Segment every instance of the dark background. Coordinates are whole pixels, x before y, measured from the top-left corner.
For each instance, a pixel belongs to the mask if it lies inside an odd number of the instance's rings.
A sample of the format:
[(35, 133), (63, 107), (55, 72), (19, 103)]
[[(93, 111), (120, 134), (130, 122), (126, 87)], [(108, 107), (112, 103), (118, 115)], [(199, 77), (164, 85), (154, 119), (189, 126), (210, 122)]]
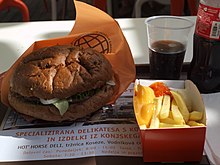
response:
[[(23, 0), (23, 1), (27, 6), (29, 10), (30, 16), (30, 21), (50, 21), (51, 19), (51, 0)], [(112, 17), (115, 18), (130, 18), (134, 17), (133, 11), (135, 0), (112, 0)], [(57, 0), (57, 20), (71, 20), (75, 19), (75, 8), (74, 10), (73, 0)], [(153, 0), (152, 1), (146, 2), (142, 7), (142, 17), (146, 17), (154, 15), (167, 14), (169, 15), (170, 13), (169, 5), (165, 5)], [(6, 10), (0, 10), (0, 22), (18, 22), (22, 21), (22, 16), (19, 10), (15, 8), (10, 8)], [(87, 3), (91, 4), (93, 2), (90, 0), (81, 0)], [(184, 15), (188, 15), (188, 9), (186, 8), (183, 14)]]

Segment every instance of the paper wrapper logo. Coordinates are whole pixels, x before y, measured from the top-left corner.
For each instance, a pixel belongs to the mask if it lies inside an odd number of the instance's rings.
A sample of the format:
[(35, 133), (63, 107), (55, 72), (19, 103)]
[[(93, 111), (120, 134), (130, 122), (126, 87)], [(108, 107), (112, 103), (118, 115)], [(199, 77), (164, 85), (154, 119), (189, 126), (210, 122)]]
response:
[(86, 48), (92, 48), (99, 52), (104, 54), (111, 53), (111, 43), (109, 38), (107, 38), (107, 36), (102, 33), (98, 32), (96, 33), (91, 33), (79, 36), (73, 43), (74, 46), (79, 46), (85, 49)]
[(1, 91), (1, 100), (3, 104), (9, 105), (8, 98), (10, 79), (17, 65), (21, 62), (23, 58), (32, 52), (41, 48), (57, 45), (74, 45), (79, 46), (83, 48), (87, 48), (89, 47), (95, 49), (100, 52), (104, 54), (111, 64), (118, 80), (118, 84), (119, 86), (118, 90), (112, 98), (111, 102), (114, 102), (127, 88), (135, 79), (136, 72), (133, 58), (130, 49), (126, 40), (118, 24), (114, 19), (104, 12), (92, 6), (82, 2), (78, 1), (74, 1), (76, 10), (76, 18), (74, 26), (68, 36), (57, 38), (39, 41), (34, 42), (19, 58), (2, 77), (2, 82), (0, 79)]

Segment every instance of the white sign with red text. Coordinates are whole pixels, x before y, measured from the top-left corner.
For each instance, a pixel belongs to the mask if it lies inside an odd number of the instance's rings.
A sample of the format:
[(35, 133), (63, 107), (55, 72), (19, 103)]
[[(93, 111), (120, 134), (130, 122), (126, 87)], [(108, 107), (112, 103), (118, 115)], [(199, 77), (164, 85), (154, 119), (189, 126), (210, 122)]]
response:
[(110, 155), (117, 156), (131, 156), (138, 157), (142, 156), (142, 153), (140, 139), (138, 132), (138, 126), (135, 124), (101, 124), (99, 125), (79, 126), (58, 127), (46, 128), (5, 130), (0, 132), (0, 161), (15, 161), (36, 160), (59, 159), (78, 158), (82, 157), (99, 156), (106, 156)]

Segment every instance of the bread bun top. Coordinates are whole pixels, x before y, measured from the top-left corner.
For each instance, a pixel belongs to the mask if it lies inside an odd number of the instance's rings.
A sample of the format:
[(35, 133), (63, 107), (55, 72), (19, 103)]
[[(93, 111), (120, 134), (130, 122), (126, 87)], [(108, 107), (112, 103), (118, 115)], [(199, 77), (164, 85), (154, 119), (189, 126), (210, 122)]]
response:
[(14, 72), (10, 81), (10, 90), (21, 95), (25, 97), (36, 97), (46, 99), (58, 98), (60, 99), (67, 98), (75, 94), (93, 89), (98, 88), (106, 84), (106, 82), (111, 80), (113, 76), (113, 71), (110, 62), (106, 59), (104, 55), (90, 48), (86, 49), (82, 49), (69, 45), (63, 46), (55, 46), (43, 48), (33, 52), (27, 56), (23, 58), (21, 62), (17, 67)]

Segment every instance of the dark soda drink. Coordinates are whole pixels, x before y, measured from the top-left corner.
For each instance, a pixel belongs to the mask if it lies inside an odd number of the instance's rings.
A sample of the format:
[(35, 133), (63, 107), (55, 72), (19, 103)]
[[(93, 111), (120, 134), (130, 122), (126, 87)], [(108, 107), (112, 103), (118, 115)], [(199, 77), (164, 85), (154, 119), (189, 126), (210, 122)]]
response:
[(216, 92), (220, 91), (220, 41), (207, 39), (199, 36), (196, 34), (194, 34), (193, 56), (192, 62), (191, 62), (189, 71), (188, 72), (188, 79), (192, 80), (197, 86), (200, 91), (200, 92), (205, 93)]
[(193, 44), (193, 56), (188, 73), (188, 79), (192, 80), (197, 86), (200, 92), (203, 93), (220, 92), (220, 18), (220, 0), (201, 0), (198, 9), (196, 24), (194, 35)]
[(161, 40), (154, 42), (149, 49), (150, 65), (150, 72), (151, 78), (156, 79), (179, 79), (186, 50), (185, 45), (179, 42), (170, 40)]

